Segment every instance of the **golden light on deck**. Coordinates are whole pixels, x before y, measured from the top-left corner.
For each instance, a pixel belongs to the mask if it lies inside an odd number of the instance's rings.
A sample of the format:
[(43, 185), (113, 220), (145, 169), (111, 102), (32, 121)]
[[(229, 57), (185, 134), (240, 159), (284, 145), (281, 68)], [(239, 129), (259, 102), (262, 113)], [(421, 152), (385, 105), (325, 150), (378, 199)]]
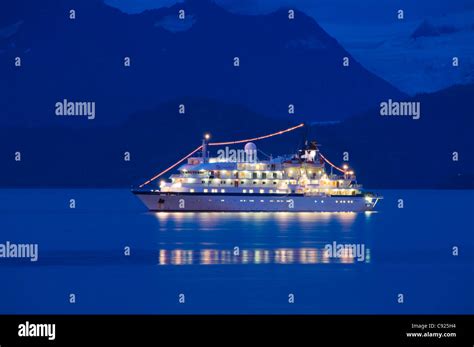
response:
[(205, 139), (208, 140), (209, 140), (211, 136), (210, 135), (209, 133), (206, 133), (204, 136)]

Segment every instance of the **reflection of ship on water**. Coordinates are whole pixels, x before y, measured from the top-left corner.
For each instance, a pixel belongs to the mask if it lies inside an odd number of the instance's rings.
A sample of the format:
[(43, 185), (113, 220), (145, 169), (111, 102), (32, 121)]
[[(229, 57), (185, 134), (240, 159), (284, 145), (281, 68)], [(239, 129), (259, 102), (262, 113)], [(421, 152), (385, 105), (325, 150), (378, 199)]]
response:
[(278, 264), (345, 264), (370, 263), (370, 248), (365, 249), (364, 261), (359, 261), (354, 252), (348, 251), (343, 252), (337, 257), (331, 256), (324, 247), (318, 248), (308, 247), (302, 248), (287, 248), (265, 249), (260, 248), (248, 249), (239, 249), (238, 252), (234, 249), (201, 249), (197, 250), (185, 249), (160, 249), (158, 257), (158, 265), (230, 265), (234, 264), (243, 265)]

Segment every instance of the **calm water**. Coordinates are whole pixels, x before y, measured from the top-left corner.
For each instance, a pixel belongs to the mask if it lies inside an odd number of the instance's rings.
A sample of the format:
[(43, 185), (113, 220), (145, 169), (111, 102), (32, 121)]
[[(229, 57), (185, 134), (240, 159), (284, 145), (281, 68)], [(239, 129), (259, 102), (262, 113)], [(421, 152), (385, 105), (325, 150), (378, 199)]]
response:
[[(378, 206), (378, 212), (362, 214), (296, 213), (149, 213), (127, 190), (0, 190), (0, 242), (35, 243), (39, 245), (39, 261), (0, 259), (0, 313), (474, 313), (474, 220), (474, 191), (381, 191), (385, 198)], [(364, 259), (355, 259), (348, 254), (331, 258), (324, 250), (325, 244), (364, 244)], [(76, 304), (68, 303), (70, 293), (76, 294)], [(459, 256), (452, 256), (452, 246), (459, 246)], [(180, 293), (185, 294), (185, 304), (180, 304), (177, 298)], [(76, 209), (69, 209), (70, 198), (76, 199)], [(404, 198), (404, 209), (397, 208), (398, 198)], [(397, 303), (398, 293), (404, 293), (404, 304)], [(288, 294), (294, 294), (295, 303), (288, 303)], [(123, 255), (126, 246), (130, 247), (130, 256)], [(234, 247), (239, 247), (239, 255), (234, 254)]]

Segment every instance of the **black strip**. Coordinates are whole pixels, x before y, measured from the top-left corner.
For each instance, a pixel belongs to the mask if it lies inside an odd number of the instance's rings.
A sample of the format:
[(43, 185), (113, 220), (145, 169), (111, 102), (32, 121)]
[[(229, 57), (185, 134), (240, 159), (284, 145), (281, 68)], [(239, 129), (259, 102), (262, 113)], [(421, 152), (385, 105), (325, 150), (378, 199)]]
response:
[[(299, 345), (297, 341), (306, 340), (309, 345), (340, 346), (344, 343), (353, 346), (370, 343), (382, 346), (423, 345), (456, 346), (463, 345), (472, 346), (474, 321), (473, 316), (451, 315), (438, 316), (434, 315), (396, 315), (392, 316), (356, 315), (283, 316), (279, 315), (267, 316), (225, 316), (205, 315), (159, 316), (147, 315), (127, 316), (123, 315), (111, 316), (96, 315), (62, 316), (41, 315), (35, 316), (0, 316), (0, 346), (46, 345), (65, 346), (79, 345), (84, 346), (110, 346), (116, 343), (121, 346), (147, 345), (151, 346), (170, 345), (182, 346), (184, 341), (197, 345), (203, 343), (209, 344), (229, 345), (229, 341), (241, 341), (243, 345), (253, 344), (257, 339), (269, 346), (271, 341), (279, 342), (283, 338), (291, 339), (290, 345)], [(55, 340), (51, 341), (44, 337), (18, 337), (19, 324), (30, 323), (55, 323)], [(456, 337), (407, 336), (407, 333), (455, 333)], [(426, 324), (424, 330), (418, 327)], [(139, 340), (147, 343), (137, 344)]]

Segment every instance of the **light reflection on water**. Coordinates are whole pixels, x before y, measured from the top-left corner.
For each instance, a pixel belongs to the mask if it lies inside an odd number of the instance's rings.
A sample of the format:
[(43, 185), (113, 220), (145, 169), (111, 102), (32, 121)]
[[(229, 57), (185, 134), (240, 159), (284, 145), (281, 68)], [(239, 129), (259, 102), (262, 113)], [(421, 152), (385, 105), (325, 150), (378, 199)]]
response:
[[(276, 220), (280, 222), (299, 220), (300, 221), (326, 221), (334, 218), (342, 222), (349, 223), (354, 220), (358, 213), (352, 212), (154, 212), (154, 214), (158, 220), (162, 221), (173, 220), (174, 222), (190, 220), (197, 220), (211, 222), (217, 222), (222, 219), (230, 218), (237, 219), (244, 221), (261, 220), (261, 221), (270, 220)], [(377, 211), (368, 211), (364, 213), (367, 216)]]
[(306, 226), (313, 225), (317, 226), (335, 222), (343, 227), (343, 231), (350, 230), (355, 219), (359, 216), (368, 218), (372, 212), (367, 212), (366, 214), (351, 212), (154, 212), (154, 216), (162, 226), (172, 225), (174, 230), (179, 231), (181, 227), (191, 226), (202, 231), (213, 230), (225, 223), (229, 222), (238, 223), (242, 225), (248, 225), (251, 223), (267, 226), (274, 223), (279, 231), (285, 231), (292, 230), (296, 224)]
[(338, 257), (330, 257), (324, 248), (280, 248), (276, 249), (247, 249), (239, 250), (239, 255), (232, 250), (204, 249), (199, 250), (183, 249), (159, 249), (158, 265), (219, 265), (238, 264), (242, 265), (249, 264), (257, 265), (262, 264), (343, 264), (370, 263), (370, 249), (366, 249), (365, 257), (361, 262), (350, 252), (344, 252)]
[[(369, 218), (370, 214), (347, 212), (332, 213), (328, 212), (319, 213), (303, 212), (290, 213), (286, 212), (159, 212), (153, 214), (158, 222), (157, 235), (159, 246), (158, 265), (218, 265), (235, 264), (239, 265), (278, 264), (353, 264), (370, 262), (370, 249), (365, 248), (366, 255), (362, 260), (351, 254), (341, 254), (337, 257), (330, 257), (324, 249), (325, 245), (335, 242), (346, 244), (365, 243), (363, 235), (354, 231), (354, 224), (356, 220), (360, 223)], [(239, 252), (235, 253), (233, 245), (239, 245)]]

